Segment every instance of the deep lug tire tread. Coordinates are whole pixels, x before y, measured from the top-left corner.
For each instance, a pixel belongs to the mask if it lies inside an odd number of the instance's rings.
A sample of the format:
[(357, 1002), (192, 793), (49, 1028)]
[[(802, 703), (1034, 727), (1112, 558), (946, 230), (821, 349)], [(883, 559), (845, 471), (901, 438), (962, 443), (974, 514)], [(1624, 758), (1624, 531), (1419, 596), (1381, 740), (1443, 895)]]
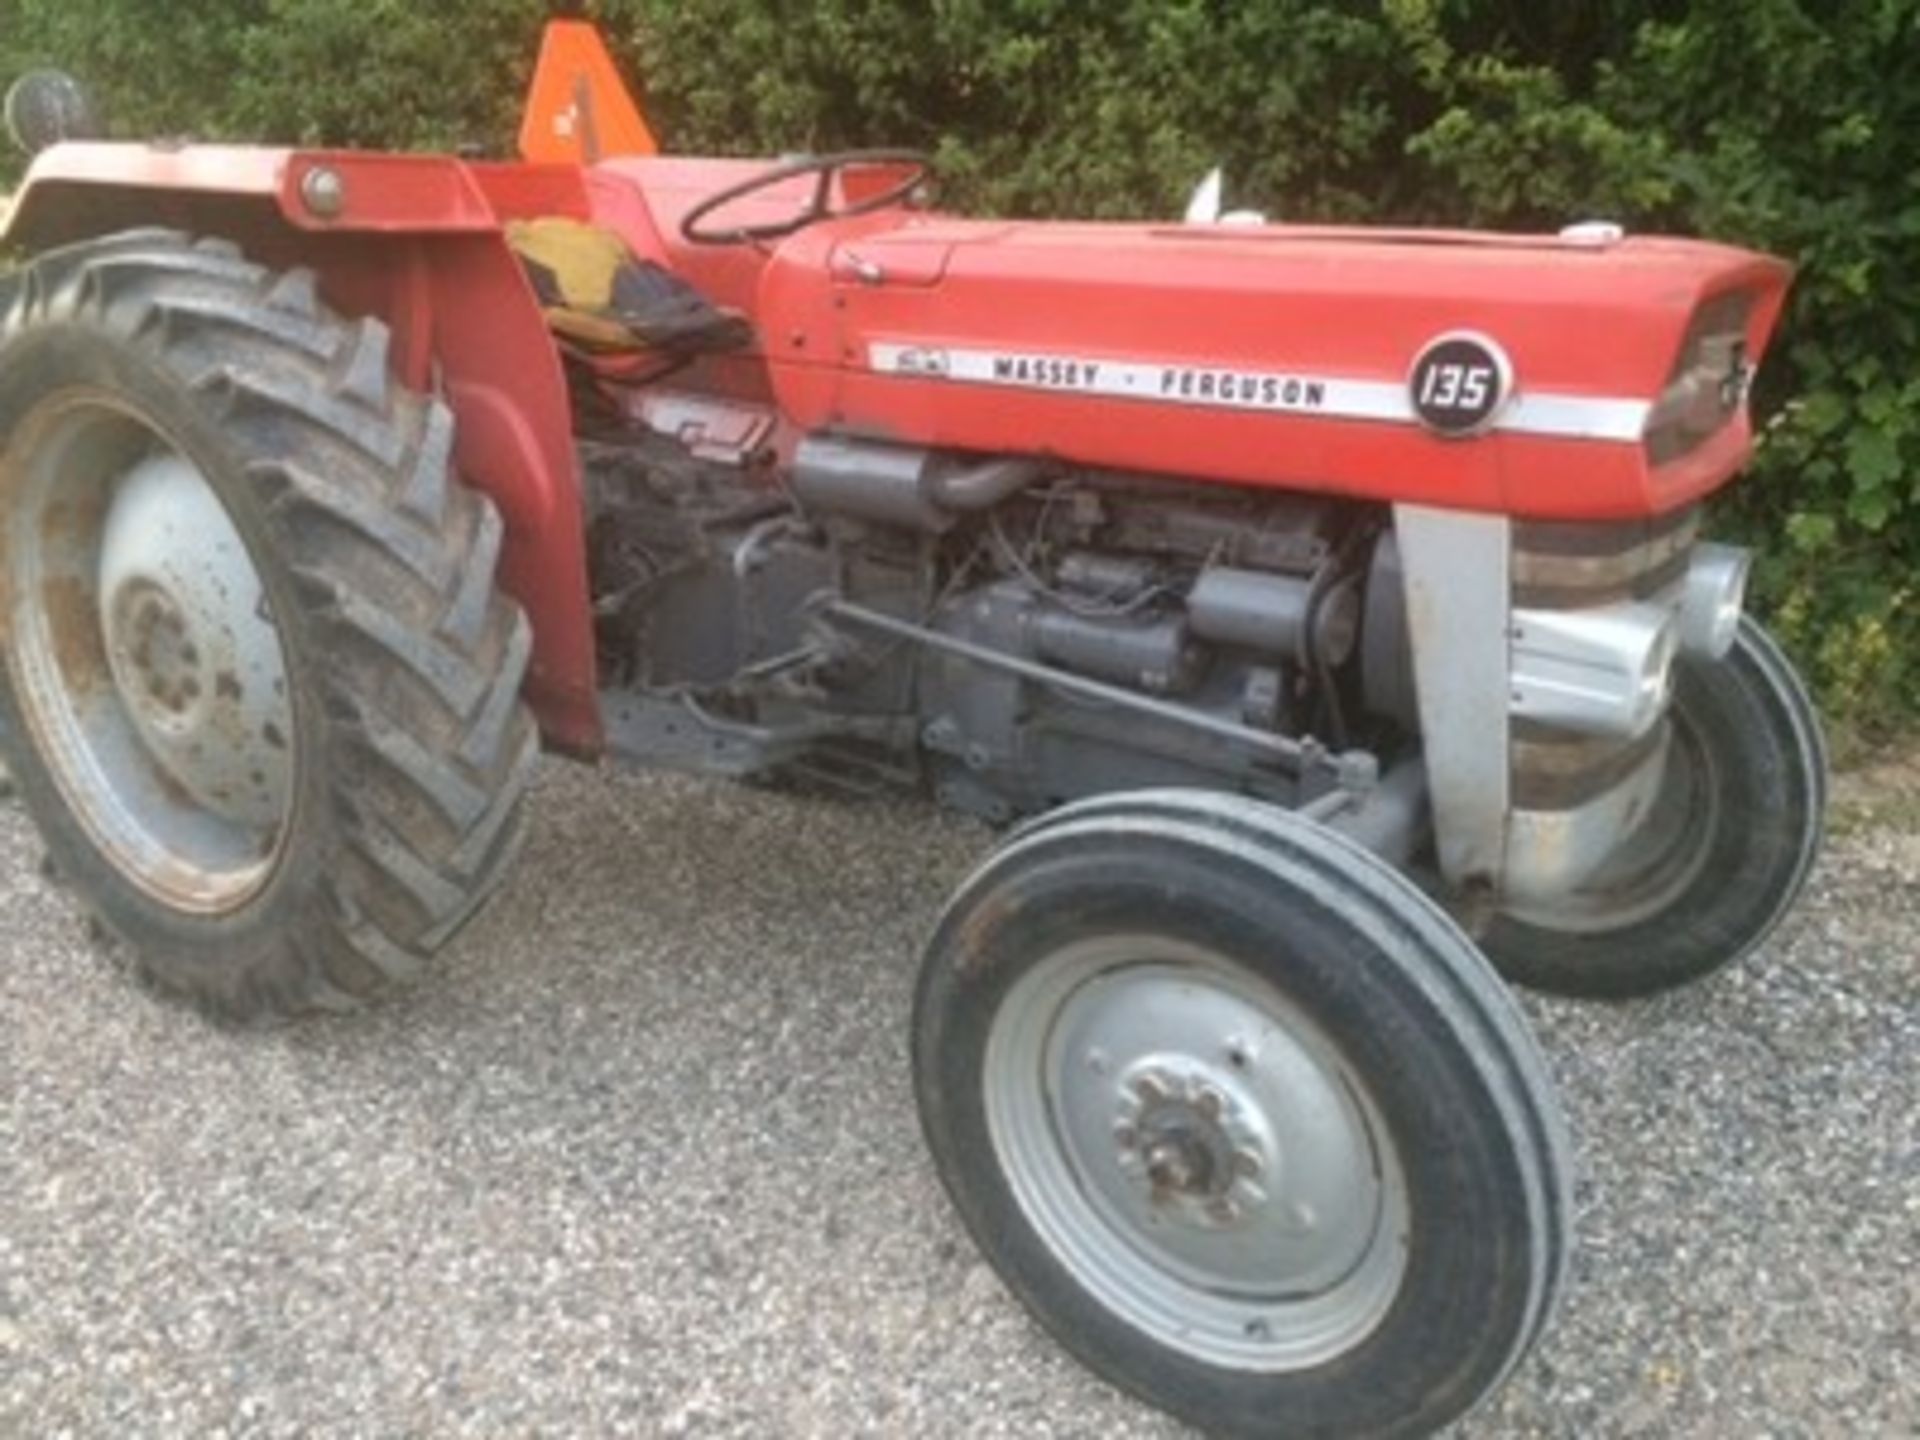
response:
[(452, 466), (452, 416), (442, 402), (410, 393), (393, 379), (388, 329), (378, 320), (346, 321), (325, 309), (310, 271), (274, 272), (246, 260), (233, 245), (161, 231), (135, 231), (40, 255), (15, 277), (0, 312), (0, 349), (44, 326), (75, 327), (112, 340), (161, 372), (213, 417), (270, 539), (267, 562), (285, 565), (316, 662), (289, 683), (317, 686), (322, 733), (309, 738), (309, 761), (323, 769), (336, 861), (309, 878), (296, 922), (225, 966), (184, 965), (124, 934), (136, 963), (157, 986), (226, 1016), (342, 1010), (410, 980), (495, 890), (515, 854), (539, 737), (518, 693), (532, 652), (526, 616), (494, 586), (503, 528), (492, 501), (459, 483)]

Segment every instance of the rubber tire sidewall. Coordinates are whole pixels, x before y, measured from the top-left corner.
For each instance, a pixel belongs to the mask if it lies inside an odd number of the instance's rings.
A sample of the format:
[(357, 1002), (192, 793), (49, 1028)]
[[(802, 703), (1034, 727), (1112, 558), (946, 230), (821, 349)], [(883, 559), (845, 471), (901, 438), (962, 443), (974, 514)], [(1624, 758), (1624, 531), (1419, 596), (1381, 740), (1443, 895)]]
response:
[[(1065, 1346), (1107, 1379), (1211, 1433), (1240, 1436), (1391, 1436), (1428, 1434), (1469, 1409), (1504, 1373), (1526, 1315), (1531, 1278), (1525, 1250), (1510, 1243), (1529, 1223), (1520, 1168), (1491, 1098), (1429, 1000), (1396, 963), (1387, 963), (1336, 906), (1277, 891), (1267, 870), (1223, 863), (1218, 853), (1076, 839), (965, 898), (945, 919), (930, 948), (916, 1000), (914, 1048), (921, 1117), (938, 1168), (966, 1224), (1003, 1278)], [(1370, 1093), (1393, 1138), (1409, 1188), (1412, 1239), (1401, 1290), (1379, 1328), (1343, 1357), (1306, 1371), (1261, 1375), (1218, 1368), (1172, 1350), (1121, 1322), (1082, 1289), (1033, 1229), (1002, 1175), (985, 1114), (981, 1072), (993, 1018), (1014, 983), (1036, 962), (1077, 938), (1118, 929), (1206, 945), (1279, 990), (1330, 1035)]]

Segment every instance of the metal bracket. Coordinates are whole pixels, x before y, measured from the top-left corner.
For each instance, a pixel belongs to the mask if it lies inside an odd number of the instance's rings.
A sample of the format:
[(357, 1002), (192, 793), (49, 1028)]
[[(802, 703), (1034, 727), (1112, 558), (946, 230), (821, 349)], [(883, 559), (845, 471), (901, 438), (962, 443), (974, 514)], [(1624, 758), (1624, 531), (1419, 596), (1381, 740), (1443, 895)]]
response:
[(1404, 577), (1407, 622), (1440, 869), (1451, 883), (1498, 888), (1503, 876), (1510, 802), (1510, 614), (1511, 524), (1505, 517), (1411, 505), (1396, 505), (1394, 519)]
[(889, 717), (828, 715), (796, 723), (763, 725), (740, 722), (711, 714), (688, 694), (648, 694), (640, 691), (608, 691), (602, 693), (602, 712), (610, 751), (624, 759), (657, 767), (735, 778), (756, 774), (803, 757), (821, 742), (840, 738), (898, 744), (902, 738), (901, 725), (912, 725)]

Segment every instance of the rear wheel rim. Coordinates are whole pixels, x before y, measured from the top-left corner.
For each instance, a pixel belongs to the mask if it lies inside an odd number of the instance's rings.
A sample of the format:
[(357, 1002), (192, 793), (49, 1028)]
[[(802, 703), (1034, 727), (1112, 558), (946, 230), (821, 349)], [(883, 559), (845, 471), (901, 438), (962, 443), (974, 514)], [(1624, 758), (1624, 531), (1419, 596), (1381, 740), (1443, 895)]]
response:
[(1211, 949), (1159, 936), (1115, 935), (1064, 946), (1027, 971), (998, 1008), (988, 1039), (982, 1087), (989, 1132), (1004, 1176), (1025, 1218), (1075, 1281), (1122, 1321), (1156, 1341), (1211, 1365), (1246, 1372), (1286, 1372), (1326, 1364), (1363, 1343), (1389, 1312), (1406, 1275), (1410, 1201), (1400, 1161), (1381, 1115), (1350, 1063), (1321, 1028), (1270, 986)]
[(266, 885), (285, 846), (294, 791), (296, 735), (284, 653), (258, 570), (227, 509), (199, 466), (156, 422), (107, 392), (77, 389), (49, 398), (17, 430), (0, 463), (6, 496), (7, 661), (20, 714), (67, 807), (98, 850), (122, 876), (171, 910), (215, 915), (241, 907)]

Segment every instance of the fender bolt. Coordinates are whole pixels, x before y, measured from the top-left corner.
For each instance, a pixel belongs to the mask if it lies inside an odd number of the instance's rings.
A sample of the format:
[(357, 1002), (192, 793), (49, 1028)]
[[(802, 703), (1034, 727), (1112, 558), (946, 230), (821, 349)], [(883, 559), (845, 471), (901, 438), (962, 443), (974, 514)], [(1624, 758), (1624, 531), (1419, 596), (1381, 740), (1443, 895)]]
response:
[(346, 199), (345, 183), (339, 172), (327, 167), (318, 167), (307, 172), (300, 183), (300, 195), (309, 212), (322, 219), (336, 219), (343, 211)]

